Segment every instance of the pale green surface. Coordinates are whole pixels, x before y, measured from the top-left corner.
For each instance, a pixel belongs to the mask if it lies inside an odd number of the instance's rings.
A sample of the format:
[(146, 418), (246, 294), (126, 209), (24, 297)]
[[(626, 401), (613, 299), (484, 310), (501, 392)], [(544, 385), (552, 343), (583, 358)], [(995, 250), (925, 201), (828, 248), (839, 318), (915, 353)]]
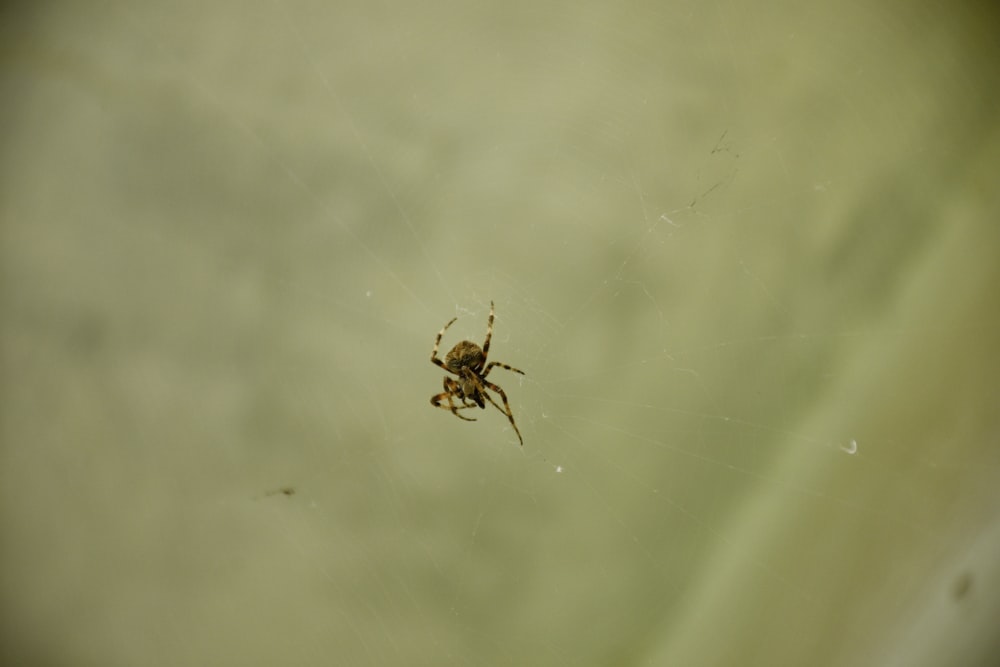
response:
[[(911, 2), (874, 3), (583, 3), (306, 3), (282, 0), (260, 3), (43, 3), (6, 11), (0, 22), (0, 263), (0, 664), (64, 665), (986, 665), (996, 653), (1000, 595), (1000, 321), (1000, 137), (997, 17), (982, 10)], [(481, 341), (491, 298), (498, 314), (491, 357), (526, 370), (524, 380), (498, 369), (526, 442), (523, 449), (495, 409), (470, 425), (427, 405), (444, 374), (426, 361), (437, 330), (456, 314), (441, 353), (463, 337)]]

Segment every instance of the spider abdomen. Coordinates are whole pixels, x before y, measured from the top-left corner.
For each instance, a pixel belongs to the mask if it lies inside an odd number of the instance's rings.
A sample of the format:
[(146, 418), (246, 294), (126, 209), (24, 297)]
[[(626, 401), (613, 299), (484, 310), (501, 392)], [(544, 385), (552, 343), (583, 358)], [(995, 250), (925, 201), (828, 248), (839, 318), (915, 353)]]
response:
[(485, 360), (484, 354), (481, 348), (476, 344), (470, 341), (462, 341), (454, 346), (450, 352), (446, 355), (445, 362), (448, 368), (455, 372), (459, 372), (462, 368), (477, 371), (481, 369)]

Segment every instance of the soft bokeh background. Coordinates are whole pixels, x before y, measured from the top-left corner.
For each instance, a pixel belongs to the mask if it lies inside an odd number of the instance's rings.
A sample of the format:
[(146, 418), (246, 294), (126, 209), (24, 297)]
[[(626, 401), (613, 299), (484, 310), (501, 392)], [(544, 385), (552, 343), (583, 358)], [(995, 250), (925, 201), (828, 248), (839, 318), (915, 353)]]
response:
[[(272, 2), (7, 2), (0, 11), (0, 663), (29, 665), (995, 665), (1000, 610), (1000, 196), (1000, 55), (997, 14), (987, 3), (615, 2)], [(492, 357), (528, 372), (490, 375), (507, 390), (525, 445), (492, 407), (472, 425), (428, 405), (444, 374), (427, 361), (437, 330), (456, 314), (441, 353), (463, 338), (482, 341), (491, 299), (497, 305)]]

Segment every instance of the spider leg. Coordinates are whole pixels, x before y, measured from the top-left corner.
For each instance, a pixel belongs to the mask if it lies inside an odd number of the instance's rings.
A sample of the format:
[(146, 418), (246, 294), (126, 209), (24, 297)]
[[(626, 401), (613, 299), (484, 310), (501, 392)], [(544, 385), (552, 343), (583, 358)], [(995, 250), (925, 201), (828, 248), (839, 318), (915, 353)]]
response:
[(523, 446), (523, 439), (517, 427), (510, 408), (505, 392), (499, 386), (482, 379), (484, 385), (501, 396), (505, 409), (501, 409), (489, 395), (484, 392), (483, 393), (491, 404), (507, 416), (519, 439), (521, 446)]
[(494, 361), (489, 363), (485, 368), (482, 374), (482, 377), (485, 378), (486, 376), (494, 366), (498, 366), (507, 370), (518, 373), (522, 375), (526, 375), (523, 371), (519, 370), (501, 362)]
[[(479, 407), (475, 405), (465, 405), (455, 406), (451, 400), (451, 394), (446, 393), (442, 393), (431, 398), (431, 403), (434, 407), (438, 407), (446, 410), (450, 410), (456, 416), (465, 421), (476, 421), (476, 419), (466, 417), (458, 413), (457, 410), (468, 408)], [(447, 400), (448, 405), (442, 405), (441, 400)]]
[(439, 332), (436, 338), (430, 361), (450, 373), (455, 373), (445, 365), (444, 362), (437, 357), (439, 346), (442, 338), (445, 332), (457, 319), (457, 317), (453, 317)]
[(485, 361), (488, 356), (492, 333), (494, 320), (494, 304), (491, 299), (491, 307), (488, 320), (487, 333), (483, 346), (483, 360)]
[[(445, 391), (430, 398), (432, 406), (448, 410), (461, 419), (468, 421), (476, 421), (476, 418), (469, 418), (459, 414), (457, 410), (478, 406), (474, 404), (470, 405), (465, 402), (466, 398), (462, 397), (463, 401), (462, 405), (456, 406), (452, 399), (456, 397), (461, 397), (461, 393), (460, 384), (446, 376), (443, 379), (443, 386)], [(443, 400), (447, 400), (447, 405), (442, 405)]]

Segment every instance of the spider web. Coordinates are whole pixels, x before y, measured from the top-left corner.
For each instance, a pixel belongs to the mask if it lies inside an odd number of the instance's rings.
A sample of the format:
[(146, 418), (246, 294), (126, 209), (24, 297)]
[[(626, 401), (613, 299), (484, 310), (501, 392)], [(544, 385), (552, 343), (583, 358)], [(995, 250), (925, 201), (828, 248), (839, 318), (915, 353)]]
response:
[[(996, 196), (981, 185), (1000, 160), (990, 96), (997, 83), (989, 24), (970, 8), (938, 10), (903, 2), (896, 9), (759, 7), (752, 16), (727, 2), (641, 6), (515, 3), (491, 8), (274, 1), (220, 8), (172, 3), (166, 12), (108, 3), (97, 18), (55, 8), (31, 18), (41, 45), (3, 80), (10, 91), (29, 90), (13, 126), (52, 129), (25, 161), (5, 214), (5, 313), (5, 378), (4, 441), (4, 642), (9, 660), (117, 664), (918, 664), (944, 654), (986, 665), (996, 594), (997, 509)], [(469, 424), (429, 405), (443, 373), (428, 361), (435, 334), (454, 316), (440, 354), (462, 339), (482, 343), (491, 300), (497, 313), (489, 358), (525, 370), (524, 378), (496, 367), (489, 377), (506, 391), (525, 445), (490, 405)], [(64, 108), (75, 110), (61, 125), (29, 112)], [(67, 204), (44, 205), (57, 182)]]

